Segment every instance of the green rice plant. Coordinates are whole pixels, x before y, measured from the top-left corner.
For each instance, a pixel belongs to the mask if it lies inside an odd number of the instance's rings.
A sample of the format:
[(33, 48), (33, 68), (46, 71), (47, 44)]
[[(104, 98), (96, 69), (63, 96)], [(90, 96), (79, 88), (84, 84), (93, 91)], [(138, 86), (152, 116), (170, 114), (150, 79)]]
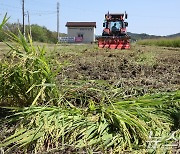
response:
[(7, 13), (6, 13), (0, 25), (0, 30), (2, 30), (3, 26), (6, 24), (9, 19), (8, 17), (7, 19)]
[(47, 103), (59, 97), (59, 93), (58, 89), (56, 85), (56, 75), (60, 70), (62, 65), (58, 63), (54, 60), (53, 62), (45, 56), (46, 52), (45, 47), (36, 47), (34, 46), (30, 37), (26, 38), (19, 32), (19, 36), (14, 35), (13, 33), (9, 32), (8, 34), (10, 43), (6, 43), (10, 50), (8, 54), (0, 63), (0, 99), (1, 105), (20, 106), (27, 106), (33, 104), (33, 105), (37, 104), (40, 99), (42, 103)]
[(136, 63), (142, 65), (152, 66), (156, 64), (157, 64), (156, 58), (156, 54), (152, 52), (146, 52), (144, 53), (138, 54), (136, 59)]
[(172, 39), (167, 38), (155, 39), (150, 39), (142, 40), (138, 41), (138, 44), (143, 45), (153, 45), (157, 46), (172, 47), (178, 47), (179, 49), (180, 45), (180, 37), (176, 37), (178, 38), (170, 38)]
[(124, 101), (123, 100), (109, 104), (101, 104), (97, 105), (97, 103), (93, 101), (89, 101), (89, 106), (85, 108), (67, 107), (53, 107), (55, 106), (47, 107), (37, 107), (33, 106), (24, 108), (14, 109), (15, 114), (7, 118), (9, 123), (18, 121), (17, 129), (14, 132), (14, 134), (2, 141), (0, 145), (6, 152), (10, 152), (13, 150), (29, 151), (39, 153), (44, 151), (49, 152), (59, 152), (68, 151), (77, 153), (82, 151), (86, 152), (90, 151), (95, 152), (102, 152), (107, 153), (112, 152), (117, 153), (128, 151), (139, 150), (137, 149), (146, 148), (147, 143), (150, 130), (154, 136), (166, 136), (170, 133), (170, 129), (173, 124), (170, 115), (171, 110), (164, 112), (163, 107), (180, 101), (180, 96), (178, 91), (173, 93), (168, 93), (152, 95), (146, 95), (135, 99)]

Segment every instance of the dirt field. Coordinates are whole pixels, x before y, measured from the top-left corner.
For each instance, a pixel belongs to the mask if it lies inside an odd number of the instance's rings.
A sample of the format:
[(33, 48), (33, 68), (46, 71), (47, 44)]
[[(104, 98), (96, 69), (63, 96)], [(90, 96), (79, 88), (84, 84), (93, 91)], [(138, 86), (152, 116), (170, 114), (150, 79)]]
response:
[(61, 52), (61, 50), (57, 50), (56, 55), (61, 62), (66, 61), (70, 62), (70, 65), (64, 69), (62, 74), (60, 74), (60, 79), (65, 78), (76, 80), (105, 80), (118, 86), (123, 87), (121, 86), (139, 87), (143, 87), (149, 89), (158, 89), (164, 91), (174, 90), (180, 88), (180, 48), (151, 47), (134, 45), (130, 50), (107, 50), (97, 49), (97, 47), (87, 46), (82, 48), (82, 50), (74, 51), (70, 48), (65, 50), (68, 52)]
[[(180, 88), (180, 48), (172, 48), (162, 47), (148, 46), (132, 45), (132, 48), (129, 50), (118, 50), (98, 49), (97, 45), (66, 45), (36, 44), (42, 46), (46, 45), (47, 52), (52, 60), (57, 60), (60, 62), (65, 62), (69, 64), (62, 70), (58, 77), (60, 82), (62, 79), (77, 80), (102, 80), (114, 85), (118, 87), (138, 87), (146, 89), (157, 89), (161, 91), (170, 91), (175, 90)], [(1, 43), (0, 46), (0, 57), (9, 50), (5, 45)]]

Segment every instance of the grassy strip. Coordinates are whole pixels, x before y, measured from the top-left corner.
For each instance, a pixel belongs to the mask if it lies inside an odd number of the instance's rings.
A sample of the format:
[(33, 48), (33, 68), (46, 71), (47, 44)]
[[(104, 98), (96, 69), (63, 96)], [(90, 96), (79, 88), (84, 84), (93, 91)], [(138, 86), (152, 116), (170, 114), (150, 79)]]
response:
[(151, 45), (157, 46), (172, 47), (178, 47), (179, 49), (180, 45), (180, 37), (176, 37), (178, 38), (168, 39), (164, 38), (160, 39), (149, 39), (143, 40), (136, 42), (140, 45), (148, 45), (153, 46)]

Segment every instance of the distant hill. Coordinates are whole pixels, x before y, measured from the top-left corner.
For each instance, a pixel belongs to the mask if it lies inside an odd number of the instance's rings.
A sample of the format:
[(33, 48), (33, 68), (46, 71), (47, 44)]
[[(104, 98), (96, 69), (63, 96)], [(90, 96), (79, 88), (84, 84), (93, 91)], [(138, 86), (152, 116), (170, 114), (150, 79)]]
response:
[(176, 33), (178, 34), (167, 35), (166, 37), (172, 38), (173, 37), (180, 37), (180, 33)]
[(143, 33), (141, 34), (134, 33), (128, 32), (128, 36), (129, 34), (131, 36), (131, 40), (134, 41), (145, 39), (155, 39), (163, 37), (161, 36), (151, 35)]
[(129, 34), (131, 36), (131, 40), (134, 41), (145, 39), (156, 39), (165, 37), (166, 38), (180, 37), (180, 33), (170, 35), (164, 36), (159, 36), (146, 34), (144, 33), (140, 34), (128, 32), (128, 36)]

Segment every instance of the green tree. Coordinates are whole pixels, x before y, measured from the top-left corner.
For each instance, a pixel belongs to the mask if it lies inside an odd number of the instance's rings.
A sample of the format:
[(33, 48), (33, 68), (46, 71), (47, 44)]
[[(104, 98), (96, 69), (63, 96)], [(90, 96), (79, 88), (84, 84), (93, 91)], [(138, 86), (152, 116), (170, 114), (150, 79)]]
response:
[[(53, 32), (49, 30), (44, 26), (40, 26), (36, 24), (32, 24), (34, 25), (31, 25), (31, 32), (33, 41), (41, 42), (52, 43), (57, 43), (57, 32)], [(3, 27), (3, 31), (0, 31), (0, 41), (3, 41), (8, 40), (8, 36), (5, 34), (9, 31), (16, 35), (17, 36), (19, 32), (19, 30), (22, 31), (22, 24), (14, 23), (6, 23), (5, 27), (4, 25)], [(30, 28), (27, 24), (26, 27), (26, 34), (27, 36), (29, 32), (30, 34)], [(60, 36), (67, 36), (67, 34), (60, 34)]]
[(31, 27), (32, 33), (32, 37), (33, 41), (47, 42), (48, 40), (48, 38), (46, 34), (46, 29), (44, 26), (43, 28), (37, 25), (32, 25)]

